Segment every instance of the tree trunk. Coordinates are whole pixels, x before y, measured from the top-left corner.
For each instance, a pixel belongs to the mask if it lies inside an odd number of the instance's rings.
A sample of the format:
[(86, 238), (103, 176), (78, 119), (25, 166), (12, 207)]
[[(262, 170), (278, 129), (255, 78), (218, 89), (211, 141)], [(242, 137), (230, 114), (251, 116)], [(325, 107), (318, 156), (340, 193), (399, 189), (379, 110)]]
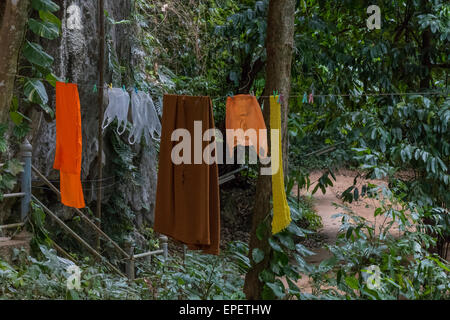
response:
[(431, 80), (432, 80), (431, 73), (431, 57), (430, 59), (431, 53), (430, 55), (431, 47), (431, 39), (432, 35), (429, 27), (423, 31), (422, 36), (422, 40), (421, 55), (422, 53), (421, 63), (425, 73), (421, 79), (420, 84), (420, 88), (422, 89), (426, 89), (430, 88)]
[(248, 94), (257, 76), (261, 70), (263, 70), (265, 63), (261, 58), (257, 59), (252, 65), (251, 59), (251, 55), (248, 55), (247, 59), (243, 64), (241, 77), (239, 83), (238, 93), (243, 94)]
[[(287, 129), (288, 107), (288, 98), (290, 94), (290, 88), (291, 68), (293, 48), (294, 32), (295, 0), (271, 0), (269, 4), (268, 21), (266, 44), (267, 55), (266, 70), (266, 83), (264, 96), (268, 96), (272, 95), (275, 89), (285, 97), (282, 104), (282, 138), (283, 144), (282, 153), (283, 159), (287, 160)], [(252, 260), (252, 250), (259, 247), (265, 254), (263, 261), (253, 266), (246, 275), (244, 289), (247, 299), (252, 300), (261, 299), (264, 284), (259, 281), (259, 273), (270, 266), (271, 249), (268, 243), (268, 239), (271, 235), (270, 228), (266, 228), (266, 233), (261, 242), (256, 235), (256, 231), (258, 227), (270, 213), (271, 181), (271, 176), (266, 176), (260, 175), (257, 182), (255, 202), (249, 248), (249, 255)], [(263, 113), (268, 128), (269, 128), (270, 116), (269, 99), (264, 97), (264, 108)], [(270, 144), (270, 135), (268, 132), (269, 146)]]
[[(423, 70), (424, 74), (422, 76), (420, 80), (420, 89), (429, 89), (432, 82), (431, 65), (432, 34), (430, 27), (427, 27), (422, 33), (421, 56), (421, 63)], [(430, 13), (429, 2), (425, 0), (421, 0), (421, 4), (423, 12)]]
[(15, 78), (14, 75), (17, 70), (17, 62), (24, 34), (26, 24), (28, 16), (29, 0), (8, 0), (0, 8), (0, 18), (1, 23), (0, 30), (0, 113), (0, 123), (2, 123), (7, 119), (13, 94), (14, 82)]

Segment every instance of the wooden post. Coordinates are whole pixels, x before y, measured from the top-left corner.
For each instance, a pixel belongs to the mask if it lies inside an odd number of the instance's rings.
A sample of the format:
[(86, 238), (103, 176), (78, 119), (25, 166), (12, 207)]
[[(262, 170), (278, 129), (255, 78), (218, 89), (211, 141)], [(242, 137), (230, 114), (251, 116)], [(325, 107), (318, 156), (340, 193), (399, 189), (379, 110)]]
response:
[(165, 260), (165, 263), (168, 257), (168, 240), (167, 236), (163, 235), (160, 236), (161, 243), (161, 247), (163, 251), (164, 262)]
[(22, 174), (21, 181), (21, 190), (24, 195), (21, 200), (21, 221), (24, 221), (29, 212), (31, 199), (31, 168), (32, 146), (26, 138), (25, 141), (21, 144), (20, 149), (22, 159), (24, 167), (24, 170)]
[[(98, 99), (98, 110), (99, 114), (98, 119), (98, 166), (98, 177), (97, 200), (97, 211), (96, 216), (98, 221), (97, 222), (98, 227), (101, 228), (101, 221), (102, 213), (101, 215), (102, 195), (102, 185), (103, 145), (103, 132), (102, 125), (103, 121), (104, 85), (104, 66), (105, 38), (104, 15), (104, 0), (98, 0), (99, 22), (99, 28), (98, 32), (99, 40), (99, 55), (98, 70), (99, 74)], [(97, 235), (96, 244), (97, 250), (100, 250), (100, 237), (101, 236)]]
[(126, 264), (126, 274), (129, 280), (131, 281), (135, 280), (135, 268), (134, 251), (134, 247), (130, 242), (126, 242), (125, 246), (126, 246), (127, 253), (128, 253), (130, 257), (127, 261)]

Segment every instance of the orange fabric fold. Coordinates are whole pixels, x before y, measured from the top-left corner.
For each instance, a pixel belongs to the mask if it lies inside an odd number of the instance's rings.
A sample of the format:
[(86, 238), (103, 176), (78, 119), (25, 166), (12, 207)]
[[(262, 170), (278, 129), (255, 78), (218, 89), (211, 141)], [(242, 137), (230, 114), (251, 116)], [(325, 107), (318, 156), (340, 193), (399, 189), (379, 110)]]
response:
[(84, 199), (80, 176), (81, 172), (82, 146), (82, 134), (80, 105), (78, 89), (76, 84), (57, 82), (56, 85), (56, 150), (53, 168), (60, 171), (60, 180), (61, 202), (65, 205), (70, 207), (81, 208), (85, 207)]
[[(268, 150), (267, 137), (267, 130), (261, 110), (260, 106), (255, 96), (249, 95), (235, 95), (237, 96), (227, 98), (226, 109), (226, 130), (237, 130), (242, 129), (241, 132), (235, 131), (235, 135), (227, 134), (227, 138), (226, 138), (230, 156), (233, 155), (233, 150), (237, 145), (248, 146), (253, 146), (260, 158), (266, 158)], [(256, 130), (251, 134), (250, 129)]]

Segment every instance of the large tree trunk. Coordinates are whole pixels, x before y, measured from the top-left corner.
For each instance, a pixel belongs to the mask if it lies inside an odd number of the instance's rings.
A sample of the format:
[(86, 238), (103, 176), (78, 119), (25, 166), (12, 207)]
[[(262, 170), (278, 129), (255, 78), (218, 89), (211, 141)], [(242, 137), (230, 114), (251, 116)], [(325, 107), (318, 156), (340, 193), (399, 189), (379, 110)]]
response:
[[(272, 95), (274, 90), (278, 90), (285, 98), (282, 104), (282, 123), (283, 159), (287, 160), (287, 129), (288, 107), (288, 98), (290, 94), (290, 84), (294, 33), (295, 0), (270, 0), (269, 7), (266, 46), (267, 53), (266, 72), (266, 83), (264, 96), (268, 96)], [(267, 268), (270, 263), (271, 249), (268, 243), (268, 239), (270, 236), (270, 228), (266, 229), (266, 233), (261, 242), (256, 235), (257, 228), (270, 213), (271, 181), (271, 176), (266, 176), (260, 175), (258, 179), (255, 200), (254, 214), (253, 214), (251, 235), (249, 247), (250, 251), (249, 255), (251, 260), (253, 248), (258, 248), (264, 251), (265, 256), (263, 261), (253, 266), (246, 275), (244, 289), (247, 299), (252, 300), (257, 299), (261, 299), (264, 284), (259, 281), (259, 277), (260, 272)], [(268, 128), (270, 117), (269, 99), (265, 98), (263, 114)], [(268, 137), (270, 141), (270, 133)]]
[(1, 24), (0, 29), (0, 123), (2, 123), (7, 119), (13, 94), (14, 83), (15, 77), (13, 76), (17, 70), (17, 62), (24, 34), (26, 24), (28, 16), (29, 0), (7, 0), (0, 8), (0, 20)]

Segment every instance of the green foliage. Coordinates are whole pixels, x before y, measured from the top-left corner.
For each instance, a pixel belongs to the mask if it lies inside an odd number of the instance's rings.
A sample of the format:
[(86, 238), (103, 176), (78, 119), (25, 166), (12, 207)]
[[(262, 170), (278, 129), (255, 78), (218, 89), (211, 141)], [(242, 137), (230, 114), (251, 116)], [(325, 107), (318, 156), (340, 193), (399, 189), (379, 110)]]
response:
[[(140, 33), (136, 35), (136, 41), (144, 52), (135, 52), (141, 55), (144, 61), (134, 73), (134, 81), (141, 89), (148, 90), (154, 95), (159, 96), (166, 92), (170, 93), (194, 95), (208, 95), (213, 98), (214, 116), (218, 128), (223, 128), (225, 119), (225, 99), (215, 97), (237, 92), (241, 90), (249, 92), (251, 88), (257, 93), (261, 93), (264, 87), (264, 78), (261, 71), (264, 65), (265, 55), (264, 47), (267, 9), (267, 1), (247, 1), (243, 2), (202, 0), (198, 1), (173, 0), (169, 2), (160, 0), (137, 0), (134, 18), (139, 28)], [(248, 77), (250, 70), (252, 75)]]
[[(315, 284), (314, 294), (323, 299), (359, 299), (382, 300), (403, 298), (408, 300), (423, 299), (448, 299), (450, 295), (450, 264), (436, 255), (430, 254), (429, 250), (435, 243), (435, 239), (423, 232), (424, 228), (430, 229), (419, 220), (415, 220), (407, 212), (416, 210), (407, 203), (397, 203), (391, 193), (391, 204), (384, 203), (382, 207), (376, 210), (374, 214), (385, 218), (380, 224), (371, 223), (352, 212), (335, 216), (342, 218), (342, 227), (337, 243), (328, 247), (332, 254), (331, 258), (314, 267), (310, 274)], [(368, 286), (370, 273), (366, 270), (371, 266), (377, 266), (381, 270), (379, 286), (372, 288)], [(402, 234), (398, 236), (391, 230), (395, 220)], [(412, 224), (418, 230), (411, 231)], [(389, 191), (385, 190), (384, 194), (389, 196)]]
[(78, 300), (111, 300), (180, 299), (243, 299), (243, 273), (248, 269), (247, 246), (243, 243), (231, 243), (229, 248), (218, 257), (193, 253), (187, 253), (184, 263), (175, 256), (164, 262), (158, 255), (151, 264), (143, 262), (138, 263), (138, 278), (133, 282), (113, 274), (102, 266), (87, 258), (77, 264), (81, 271), (81, 290), (68, 290), (67, 281), (69, 274), (67, 268), (75, 264), (71, 261), (57, 256), (55, 251), (42, 245), (38, 247), (41, 258), (27, 257), (24, 252), (16, 252), (16, 261), (20, 261), (14, 268), (0, 260), (0, 299), (55, 299)]
[[(46, 79), (49, 84), (54, 87), (57, 77), (53, 74), (51, 69), (54, 59), (52, 56), (45, 52), (40, 44), (26, 40), (22, 50), (22, 56), (28, 62), (30, 71), (28, 75), (31, 78), (18, 80), (19, 92), (23, 91), (23, 96), (15, 97), (15, 99), (20, 98), (20, 106), (24, 106), (25, 109), (34, 104), (39, 106), (45, 112), (54, 117), (54, 112), (48, 105), (48, 97), (44, 82), (39, 79)], [(39, 19), (29, 18), (28, 23), (29, 30), (38, 36), (46, 39), (53, 40), (60, 36), (61, 22), (52, 12), (59, 11), (59, 6), (50, 0), (32, 0), (32, 7), (39, 15)], [(11, 116), (15, 124), (22, 123), (23, 114), (13, 105)]]
[(57, 4), (50, 0), (32, 0), (32, 8), (38, 11), (43, 11), (54, 12), (59, 10), (60, 9), (58, 5)]
[[(311, 202), (306, 201), (299, 203), (292, 197), (288, 197), (288, 203), (290, 207), (292, 222), (285, 230), (275, 235), (271, 236), (268, 240), (270, 246), (273, 251), (270, 257), (270, 265), (268, 269), (264, 270), (259, 274), (259, 280), (265, 284), (262, 295), (263, 299), (286, 299), (293, 296), (301, 298), (305, 297), (300, 291), (296, 284), (301, 278), (301, 274), (311, 270), (304, 258), (316, 254), (304, 246), (301, 241), (314, 234), (313, 230), (317, 230), (321, 225), (320, 217), (313, 211)], [(264, 253), (261, 249), (255, 248), (252, 253), (252, 263), (256, 264), (260, 262), (264, 259)], [(268, 224), (268, 218), (258, 228), (257, 235), (260, 240), (270, 226)], [(288, 285), (287, 290), (279, 279), (284, 278)], [(306, 221), (307, 228), (303, 227)]]
[(148, 270), (144, 269), (139, 275), (145, 278), (150, 285), (155, 290), (156, 298), (165, 300), (182, 299), (196, 300), (200, 299), (205, 300), (211, 300), (245, 299), (245, 297), (242, 291), (243, 287), (243, 274), (249, 269), (249, 262), (247, 256), (248, 252), (248, 248), (246, 244), (239, 242), (230, 243), (228, 249), (222, 252), (220, 256), (204, 255), (192, 252), (187, 253), (183, 262), (179, 260), (176, 256), (169, 258), (164, 265), (160, 259), (154, 262)]
[[(20, 161), (16, 159), (3, 159), (4, 163), (0, 167), (0, 200), (2, 200), (4, 194), (9, 192), (13, 190), (17, 183), (18, 178), (18, 174), (23, 171), (23, 167)], [(5, 135), (9, 125), (4, 124), (0, 124), (0, 151), (2, 155), (9, 149), (9, 145), (6, 139)]]
[(223, 24), (218, 24), (215, 28), (215, 34), (220, 39), (217, 44), (217, 58), (223, 59), (225, 64), (231, 67), (228, 76), (228, 78), (235, 88), (247, 87), (250, 88), (253, 81), (248, 73), (254, 68), (258, 68), (256, 61), (265, 61), (265, 42), (267, 23), (267, 11), (268, 1), (256, 1), (254, 5), (241, 5), (236, 13), (229, 16)]
[(39, 247), (42, 257), (40, 260), (32, 257), (23, 256), (24, 252), (19, 254), (24, 262), (16, 268), (12, 267), (0, 260), (0, 292), (1, 299), (45, 299), (90, 300), (138, 300), (151, 298), (147, 288), (136, 283), (129, 283), (126, 278), (123, 278), (111, 273), (100, 265), (89, 263), (88, 258), (79, 266), (81, 270), (81, 290), (69, 290), (67, 287), (67, 281), (70, 274), (66, 268), (75, 264), (71, 261), (57, 256), (55, 251), (44, 246)]
[[(364, 3), (309, 1), (299, 6), (296, 16), (296, 53), (293, 68), (293, 90), (300, 98), (292, 99), (289, 117), (290, 159), (300, 185), (309, 187), (308, 168), (332, 169), (342, 165), (358, 166), (363, 169), (366, 177), (387, 179), (396, 199), (415, 206), (418, 226), (425, 221), (428, 227), (438, 230), (425, 229), (423, 234), (431, 236), (437, 241), (436, 246), (442, 255), (444, 241), (450, 233), (447, 222), (449, 201), (449, 137), (448, 122), (450, 118), (446, 69), (448, 65), (447, 45), (450, 28), (448, 14), (450, 7), (446, 1), (420, 2), (398, 2), (382, 1), (377, 3), (381, 8), (383, 20), (381, 31), (369, 31), (365, 26), (366, 12)], [(358, 187), (356, 178), (354, 184), (342, 193), (342, 199), (350, 203), (368, 195), (373, 187), (369, 184)], [(331, 144), (341, 143), (337, 149), (321, 157), (304, 155)], [(304, 92), (326, 95), (316, 98), (314, 104), (303, 103), (301, 97)], [(389, 96), (388, 92), (419, 92), (415, 94)]]
[(45, 226), (45, 221), (46, 215), (42, 208), (38, 205), (32, 202), (31, 205), (31, 211), (29, 220), (33, 235), (31, 242), (31, 246), (34, 252), (39, 253), (41, 245), (50, 246), (52, 245), (52, 241), (49, 237), (49, 232)]
[[(135, 214), (126, 201), (123, 193), (119, 192), (114, 195), (105, 207), (106, 214), (103, 218), (103, 225), (106, 233), (112, 235), (113, 239), (122, 245), (128, 238), (129, 233), (134, 230), (134, 222)], [(112, 161), (113, 169), (113, 173), (116, 179), (122, 183), (130, 183), (135, 185), (139, 185), (139, 180), (138, 169), (134, 162), (137, 155), (129, 144), (124, 142), (121, 137), (117, 134), (116, 129), (117, 124), (115, 121), (108, 130), (108, 136), (110, 140), (112, 148), (115, 154)]]
[(30, 18), (28, 22), (30, 28), (33, 32), (41, 37), (52, 40), (57, 38), (58, 36), (59, 38), (59, 25), (51, 21), (40, 21)]

